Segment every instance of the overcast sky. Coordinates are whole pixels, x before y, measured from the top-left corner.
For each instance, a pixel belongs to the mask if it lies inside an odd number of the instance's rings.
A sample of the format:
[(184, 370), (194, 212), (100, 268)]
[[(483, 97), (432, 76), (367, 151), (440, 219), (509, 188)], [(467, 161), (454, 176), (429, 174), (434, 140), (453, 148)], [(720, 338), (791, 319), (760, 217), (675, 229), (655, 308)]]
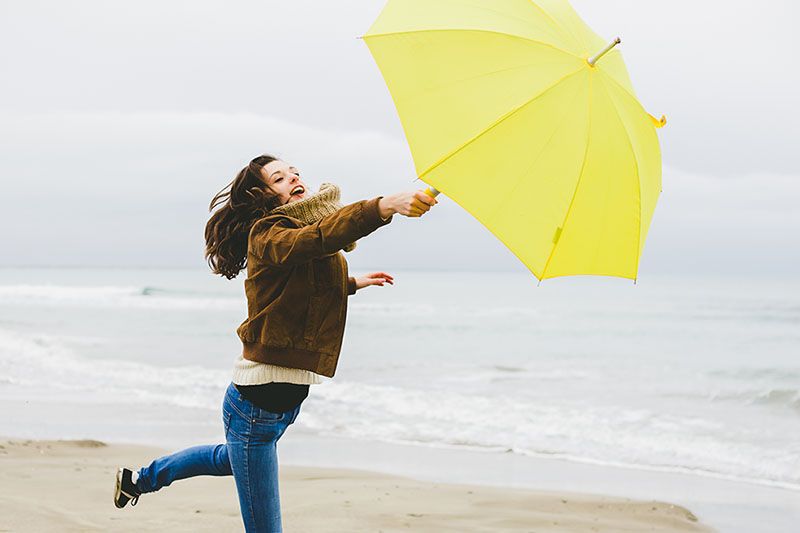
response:
[[(203, 267), (203, 232), (210, 200), (255, 154), (271, 152), (298, 166), (314, 191), (323, 180), (341, 185), (344, 203), (420, 186), (390, 95), (364, 42), (355, 38), (365, 33), (382, 8), (384, 0), (206, 2), (24, 1), (0, 0), (0, 176), (3, 202), (0, 265), (79, 265)], [(649, 274), (676, 273), (790, 275), (800, 267), (800, 192), (798, 82), (797, 60), (800, 44), (795, 27), (800, 11), (795, 2), (591, 0), (573, 0), (572, 5), (602, 37), (623, 37), (622, 50), (639, 97), (650, 114), (669, 116), (669, 126), (659, 131), (664, 161), (663, 187), (640, 266), (640, 281)], [(445, 197), (422, 219), (398, 218), (362, 242), (348, 257), (352, 269), (482, 269), (526, 271), (516, 258), (482, 226)], [(500, 184), (487, 184), (487, 192), (501, 190)]]

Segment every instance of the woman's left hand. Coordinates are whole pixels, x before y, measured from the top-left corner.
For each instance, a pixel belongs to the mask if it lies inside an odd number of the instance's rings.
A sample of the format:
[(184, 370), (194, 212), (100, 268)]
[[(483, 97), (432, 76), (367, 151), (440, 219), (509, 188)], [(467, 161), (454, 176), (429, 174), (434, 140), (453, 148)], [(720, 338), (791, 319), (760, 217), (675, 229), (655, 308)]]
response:
[(356, 290), (372, 285), (384, 286), (384, 283), (388, 283), (393, 285), (393, 277), (387, 273), (383, 272), (372, 272), (359, 277), (355, 277), (356, 285)]

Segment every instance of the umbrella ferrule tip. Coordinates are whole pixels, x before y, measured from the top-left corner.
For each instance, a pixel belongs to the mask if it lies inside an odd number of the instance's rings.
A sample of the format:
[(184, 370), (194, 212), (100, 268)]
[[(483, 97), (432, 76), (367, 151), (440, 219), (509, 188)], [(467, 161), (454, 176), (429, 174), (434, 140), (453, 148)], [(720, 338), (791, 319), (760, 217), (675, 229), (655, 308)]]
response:
[(586, 60), (590, 67), (594, 67), (597, 61), (610, 51), (617, 45), (621, 43), (621, 37), (616, 37), (612, 42), (608, 44), (605, 48), (592, 57)]

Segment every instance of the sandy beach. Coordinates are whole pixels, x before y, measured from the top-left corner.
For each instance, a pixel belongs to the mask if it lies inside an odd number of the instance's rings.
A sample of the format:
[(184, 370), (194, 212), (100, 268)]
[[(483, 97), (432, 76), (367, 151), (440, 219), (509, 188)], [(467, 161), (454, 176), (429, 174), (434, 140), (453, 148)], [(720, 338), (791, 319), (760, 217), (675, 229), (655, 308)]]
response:
[[(427, 482), (360, 470), (281, 466), (284, 529), (289, 532), (418, 531), (520, 531), (621, 532), (625, 531), (682, 532), (715, 531), (699, 522), (689, 510), (671, 503), (559, 492), (549, 492)], [(242, 531), (233, 478), (203, 477), (180, 481), (154, 494), (142, 496), (136, 507), (117, 510), (112, 502), (114, 472), (117, 466), (143, 464), (168, 450), (138, 445), (108, 444), (93, 440), (26, 440), (5, 438), (0, 441), (0, 531)]]

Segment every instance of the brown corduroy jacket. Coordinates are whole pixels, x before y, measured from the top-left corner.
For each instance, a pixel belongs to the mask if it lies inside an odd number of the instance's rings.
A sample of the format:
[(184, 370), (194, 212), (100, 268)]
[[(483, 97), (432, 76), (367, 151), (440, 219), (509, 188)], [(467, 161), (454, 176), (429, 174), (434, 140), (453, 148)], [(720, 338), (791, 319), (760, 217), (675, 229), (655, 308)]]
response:
[(347, 262), (341, 250), (348, 244), (391, 222), (393, 215), (383, 221), (377, 208), (381, 196), (347, 205), (312, 224), (303, 226), (301, 221), (284, 214), (273, 214), (258, 220), (251, 229), (248, 240), (247, 277), (244, 283), (248, 307), (248, 317), (236, 330), (243, 343), (243, 357), (249, 360), (311, 371), (332, 378), (336, 369), (344, 332), (348, 296), (356, 292), (355, 279), (349, 276)]

